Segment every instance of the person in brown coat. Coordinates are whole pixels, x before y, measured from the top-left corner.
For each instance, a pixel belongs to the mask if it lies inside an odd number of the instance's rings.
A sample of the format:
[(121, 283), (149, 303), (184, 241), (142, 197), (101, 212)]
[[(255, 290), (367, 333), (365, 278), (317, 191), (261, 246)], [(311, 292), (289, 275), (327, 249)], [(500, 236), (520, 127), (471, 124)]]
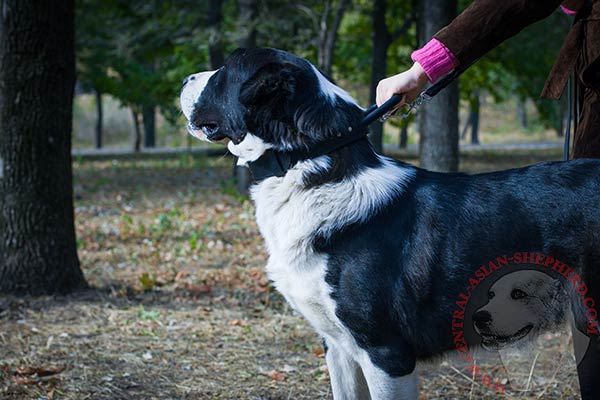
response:
[(486, 53), (527, 26), (547, 17), (560, 5), (567, 14), (577, 14), (576, 21), (567, 37), (542, 93), (542, 97), (552, 99), (560, 99), (571, 71), (575, 73), (579, 104), (579, 119), (576, 123), (573, 147), (573, 158), (600, 157), (600, 1), (570, 0), (562, 2), (558, 0), (478, 0), (437, 33), (425, 46), (411, 54), (415, 65), (407, 71), (382, 80), (377, 87), (377, 104), (380, 105), (396, 93), (405, 93), (404, 104), (414, 100), (428, 81), (434, 82), (447, 73), (457, 68), (465, 69)]
[[(547, 17), (560, 6), (565, 13), (575, 16), (574, 23), (566, 38), (541, 94), (543, 98), (560, 99), (570, 74), (574, 74), (575, 100), (575, 132), (572, 153), (573, 158), (600, 158), (600, 0), (569, 0), (562, 2), (558, 0), (477, 0), (447, 26), (442, 29), (422, 48), (412, 53), (414, 64), (409, 70), (380, 81), (377, 90), (377, 104), (381, 105), (394, 94), (404, 94), (402, 104), (410, 103), (416, 98), (428, 81), (433, 83), (446, 74), (456, 69), (464, 70), (489, 51), (527, 26)], [(582, 399), (600, 399), (600, 336), (592, 335), (589, 347), (578, 367), (578, 372)], [(600, 260), (598, 260), (598, 270), (584, 278), (589, 289), (588, 295), (595, 299), (595, 308), (600, 307)], [(575, 347), (582, 344), (576, 342)]]

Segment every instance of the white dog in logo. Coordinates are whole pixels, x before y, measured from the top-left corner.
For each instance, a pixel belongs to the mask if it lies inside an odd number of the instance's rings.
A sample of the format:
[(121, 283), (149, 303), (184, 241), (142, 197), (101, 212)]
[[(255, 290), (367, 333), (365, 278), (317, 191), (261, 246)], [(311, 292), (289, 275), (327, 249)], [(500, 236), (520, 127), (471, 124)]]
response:
[(522, 270), (504, 275), (493, 284), (488, 291), (488, 302), (474, 313), (473, 320), (475, 331), (481, 336), (483, 347), (489, 350), (496, 350), (520, 342), (527, 337), (533, 337), (537, 334), (558, 328), (564, 320), (566, 308), (566, 294), (562, 287), (561, 282), (547, 274), (536, 270)]

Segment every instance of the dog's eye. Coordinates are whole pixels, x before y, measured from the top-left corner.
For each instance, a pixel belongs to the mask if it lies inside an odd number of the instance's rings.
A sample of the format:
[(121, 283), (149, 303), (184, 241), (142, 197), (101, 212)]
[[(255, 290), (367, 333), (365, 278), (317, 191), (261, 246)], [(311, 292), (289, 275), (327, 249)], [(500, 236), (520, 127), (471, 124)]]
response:
[(213, 123), (207, 123), (201, 125), (201, 128), (205, 135), (210, 138), (212, 136), (218, 131), (218, 125)]
[(513, 289), (511, 292), (511, 298), (515, 300), (522, 299), (528, 296), (527, 295), (524, 291), (523, 291), (519, 289)]
[(491, 299), (495, 297), (495, 292), (491, 290), (488, 293), (488, 299)]

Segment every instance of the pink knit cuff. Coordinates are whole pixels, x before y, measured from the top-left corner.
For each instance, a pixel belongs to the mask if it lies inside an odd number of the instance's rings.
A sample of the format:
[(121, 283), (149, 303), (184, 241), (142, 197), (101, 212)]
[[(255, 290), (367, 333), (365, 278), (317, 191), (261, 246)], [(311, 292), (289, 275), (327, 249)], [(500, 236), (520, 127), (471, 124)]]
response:
[(571, 10), (567, 8), (562, 5), (560, 6), (562, 10), (565, 14), (571, 15), (575, 15), (577, 12), (578, 11)]
[(429, 41), (424, 47), (413, 52), (411, 55), (412, 60), (419, 63), (423, 68), (430, 82), (434, 83), (436, 81), (441, 77), (456, 68), (459, 64), (457, 60), (450, 50), (441, 42), (434, 38)]

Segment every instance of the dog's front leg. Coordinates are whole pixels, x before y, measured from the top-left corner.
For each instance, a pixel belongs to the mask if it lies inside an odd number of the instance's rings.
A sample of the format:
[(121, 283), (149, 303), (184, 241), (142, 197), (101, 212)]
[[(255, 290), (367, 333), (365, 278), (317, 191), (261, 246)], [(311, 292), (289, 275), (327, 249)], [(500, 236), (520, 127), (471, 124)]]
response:
[(350, 354), (346, 351), (338, 344), (331, 341), (327, 341), (327, 347), (326, 360), (329, 371), (333, 395), (334, 400), (370, 400), (369, 391), (365, 378), (358, 363), (352, 358)]
[(365, 378), (367, 382), (370, 394), (372, 400), (418, 400), (418, 382), (416, 370), (407, 375), (399, 377), (393, 377), (377, 367), (367, 358), (361, 365)]

